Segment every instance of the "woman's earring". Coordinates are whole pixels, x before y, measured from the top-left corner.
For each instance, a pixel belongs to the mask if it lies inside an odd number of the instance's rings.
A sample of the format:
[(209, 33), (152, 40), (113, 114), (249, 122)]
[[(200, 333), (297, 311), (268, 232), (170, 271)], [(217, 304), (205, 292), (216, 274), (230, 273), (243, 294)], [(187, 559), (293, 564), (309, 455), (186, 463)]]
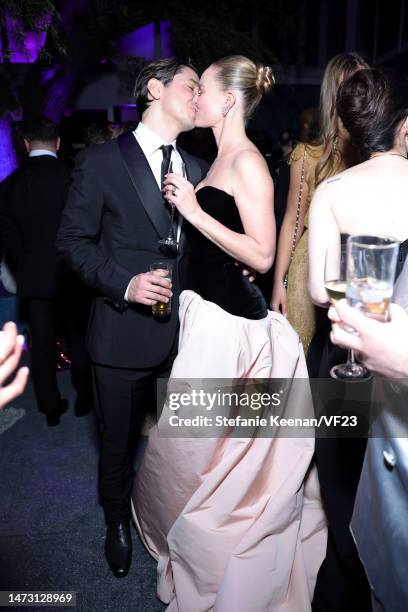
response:
[(228, 114), (229, 110), (229, 107), (226, 105), (225, 105), (222, 110), (222, 113), (224, 117)]

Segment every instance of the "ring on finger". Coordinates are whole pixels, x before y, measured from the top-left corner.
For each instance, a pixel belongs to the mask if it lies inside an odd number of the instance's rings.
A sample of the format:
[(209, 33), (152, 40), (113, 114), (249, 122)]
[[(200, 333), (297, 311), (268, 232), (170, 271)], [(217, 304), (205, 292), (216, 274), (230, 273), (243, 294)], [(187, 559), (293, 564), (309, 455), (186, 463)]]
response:
[(172, 195), (175, 196), (176, 194), (177, 188), (175, 185), (172, 190)]

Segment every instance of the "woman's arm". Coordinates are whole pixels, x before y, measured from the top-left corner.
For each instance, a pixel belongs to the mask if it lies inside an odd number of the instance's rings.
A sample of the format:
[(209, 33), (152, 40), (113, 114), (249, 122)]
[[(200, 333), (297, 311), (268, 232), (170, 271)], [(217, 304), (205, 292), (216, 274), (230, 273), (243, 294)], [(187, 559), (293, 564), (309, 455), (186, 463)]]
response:
[(178, 175), (169, 175), (166, 181), (167, 185), (176, 186), (176, 195), (172, 194), (170, 190), (165, 193), (169, 200), (174, 203), (182, 215), (206, 237), (236, 260), (261, 273), (267, 272), (272, 265), (274, 256), (276, 231), (273, 204), (273, 182), (265, 161), (257, 151), (245, 151), (237, 155), (232, 167), (231, 183), (233, 187), (233, 194), (245, 232), (244, 234), (232, 231), (202, 210), (197, 201), (193, 186), (187, 181)]
[(330, 190), (336, 188), (328, 184), (322, 184), (317, 189), (311, 203), (309, 219), (309, 238), (308, 242), (309, 256), (309, 271), (308, 288), (312, 300), (316, 305), (323, 306), (329, 306), (329, 298), (325, 288), (325, 276), (326, 254), (330, 246), (338, 245), (340, 250), (340, 232), (330, 204)]
[[(283, 315), (287, 314), (286, 290), (284, 286), (284, 280), (289, 267), (293, 245), (293, 241), (296, 225), (296, 221), (299, 198), (299, 192), (302, 174), (303, 159), (303, 155), (297, 160), (292, 162), (290, 170), (290, 181), (287, 206), (279, 237), (274, 277), (274, 287), (271, 302), (272, 309), (276, 311), (282, 310)], [(295, 247), (302, 235), (304, 227), (304, 219), (307, 211), (308, 195), (308, 186), (304, 176), (300, 204), (300, 212)]]

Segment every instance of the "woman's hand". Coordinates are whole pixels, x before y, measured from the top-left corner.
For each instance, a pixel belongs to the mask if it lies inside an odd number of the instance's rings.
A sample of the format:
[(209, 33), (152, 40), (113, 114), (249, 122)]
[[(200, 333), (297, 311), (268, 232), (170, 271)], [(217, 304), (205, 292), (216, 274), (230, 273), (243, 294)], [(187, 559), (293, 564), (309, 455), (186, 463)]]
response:
[(288, 311), (288, 307), (287, 292), (283, 282), (274, 283), (274, 287), (270, 304), (272, 310), (276, 312), (281, 312), (286, 318)]
[[(391, 320), (387, 322), (382, 322), (369, 317), (348, 305), (345, 300), (341, 300), (329, 309), (328, 315), (332, 322), (332, 330), (330, 337), (332, 342), (348, 349), (353, 349), (358, 355), (359, 360), (370, 370), (391, 378), (408, 377), (408, 349), (406, 340), (408, 336), (408, 315), (401, 307), (395, 304), (390, 305)], [(353, 328), (358, 334), (349, 333), (344, 329), (345, 325)]]
[(16, 326), (13, 322), (9, 322), (4, 325), (3, 329), (0, 333), (0, 408), (18, 396), (23, 392), (27, 382), (29, 371), (27, 367), (20, 368), (12, 381), (8, 385), (3, 386), (4, 381), (8, 379), (17, 368), (21, 355), (24, 340), (24, 336), (18, 336)]
[(196, 197), (193, 185), (188, 180), (181, 176), (176, 174), (169, 174), (165, 176), (163, 193), (165, 197), (170, 203), (175, 205), (177, 209), (185, 219), (194, 225), (192, 220), (201, 210)]

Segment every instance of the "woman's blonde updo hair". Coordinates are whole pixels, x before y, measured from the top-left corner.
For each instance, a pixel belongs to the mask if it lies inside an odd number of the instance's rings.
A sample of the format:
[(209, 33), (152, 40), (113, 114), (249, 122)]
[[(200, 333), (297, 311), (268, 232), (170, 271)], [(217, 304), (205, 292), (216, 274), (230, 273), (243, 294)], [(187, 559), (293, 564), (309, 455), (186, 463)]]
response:
[(271, 67), (265, 66), (258, 66), (245, 56), (235, 55), (218, 60), (212, 64), (217, 70), (216, 76), (224, 90), (236, 90), (241, 92), (243, 96), (244, 110), (244, 116), (246, 120), (251, 116), (261, 99), (262, 95), (270, 91), (275, 81)]

